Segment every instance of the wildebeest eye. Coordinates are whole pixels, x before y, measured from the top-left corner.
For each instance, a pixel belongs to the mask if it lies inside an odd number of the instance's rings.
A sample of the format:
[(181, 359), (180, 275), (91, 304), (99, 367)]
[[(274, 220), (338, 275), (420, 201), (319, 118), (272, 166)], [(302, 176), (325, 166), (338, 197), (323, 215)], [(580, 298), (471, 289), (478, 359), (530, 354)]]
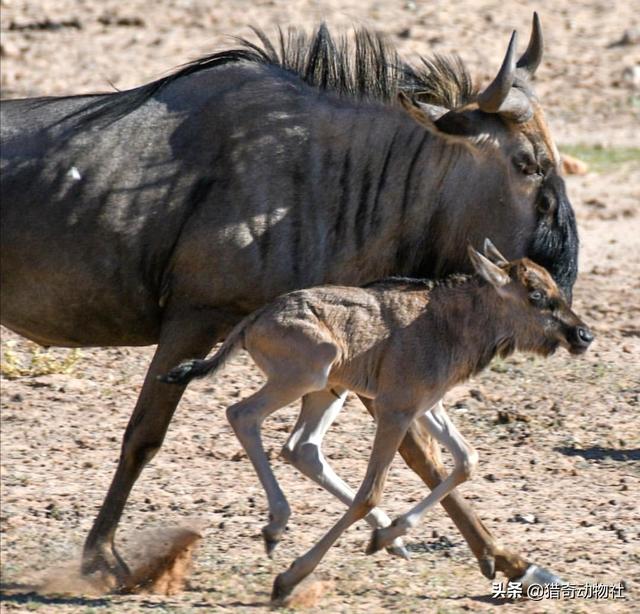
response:
[(529, 298), (531, 302), (537, 304), (541, 303), (544, 297), (544, 296), (542, 292), (538, 290), (533, 291), (529, 293)]
[(518, 156), (514, 159), (514, 164), (517, 169), (523, 174), (529, 176), (542, 174), (541, 169), (539, 165), (535, 159), (531, 155), (527, 154), (522, 155)]

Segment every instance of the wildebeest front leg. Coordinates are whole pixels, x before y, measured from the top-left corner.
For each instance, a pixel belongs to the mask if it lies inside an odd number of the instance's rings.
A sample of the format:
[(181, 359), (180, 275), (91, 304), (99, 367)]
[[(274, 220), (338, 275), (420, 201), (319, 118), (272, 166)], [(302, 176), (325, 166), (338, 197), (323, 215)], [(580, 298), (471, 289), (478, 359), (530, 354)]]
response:
[(204, 357), (222, 334), (211, 324), (211, 312), (190, 312), (166, 321), (163, 325), (157, 349), (145, 378), (143, 387), (125, 432), (118, 467), (98, 515), (85, 542), (82, 563), (82, 573), (87, 574), (98, 572), (115, 588), (121, 588), (126, 585), (129, 574), (128, 568), (114, 547), (114, 539), (118, 523), (131, 490), (143, 468), (160, 448), (172, 417), (184, 390), (182, 386), (167, 386), (157, 381), (157, 376), (164, 373), (186, 358)]
[[(509, 578), (515, 578), (523, 575), (529, 566), (528, 562), (518, 554), (501, 547), (471, 507), (458, 492), (454, 491), (440, 502), (459, 530), (478, 561), (483, 575), (490, 579), (494, 579), (496, 570), (502, 572)], [(438, 444), (419, 421), (413, 421), (398, 450), (408, 466), (433, 490), (445, 479), (447, 473), (442, 463)], [(373, 416), (372, 404), (370, 400), (360, 397), (369, 412)]]

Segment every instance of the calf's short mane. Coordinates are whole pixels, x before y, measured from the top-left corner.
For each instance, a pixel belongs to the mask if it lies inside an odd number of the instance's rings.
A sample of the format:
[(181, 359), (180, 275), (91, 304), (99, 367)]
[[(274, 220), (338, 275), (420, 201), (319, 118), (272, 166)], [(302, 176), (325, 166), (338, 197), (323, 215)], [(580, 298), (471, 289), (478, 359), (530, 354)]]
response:
[(394, 276), (374, 281), (361, 286), (364, 288), (385, 289), (408, 291), (429, 291), (439, 287), (455, 288), (464, 285), (473, 280), (481, 281), (479, 277), (475, 275), (454, 273), (443, 278), (433, 279), (423, 279), (398, 276)]
[(413, 67), (401, 60), (394, 47), (379, 34), (363, 28), (355, 31), (352, 41), (346, 36), (333, 37), (325, 24), (321, 24), (311, 35), (291, 27), (285, 32), (279, 29), (275, 45), (261, 29), (252, 28), (261, 43), (254, 43), (243, 38), (237, 38), (240, 47), (211, 54), (192, 61), (171, 74), (141, 87), (96, 98), (79, 112), (81, 123), (96, 121), (111, 123), (138, 108), (170, 83), (201, 71), (235, 62), (245, 62), (273, 66), (298, 77), (306, 84), (354, 101), (373, 101), (394, 105), (398, 93), (403, 92), (423, 102), (454, 109), (475, 100), (477, 91), (465, 66), (457, 55), (447, 58), (437, 55), (430, 59), (420, 57), (420, 66)]

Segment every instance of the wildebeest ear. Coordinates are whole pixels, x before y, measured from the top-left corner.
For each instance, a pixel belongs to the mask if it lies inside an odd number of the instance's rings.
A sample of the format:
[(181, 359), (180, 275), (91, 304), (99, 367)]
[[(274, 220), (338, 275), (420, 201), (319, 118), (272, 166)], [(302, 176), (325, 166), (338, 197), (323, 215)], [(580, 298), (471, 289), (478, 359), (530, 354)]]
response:
[(476, 272), (499, 291), (504, 286), (510, 282), (510, 277), (505, 271), (478, 252), (470, 245), (468, 247), (468, 254), (471, 261)]
[(449, 135), (462, 137), (474, 135), (473, 123), (469, 117), (464, 113), (452, 111), (449, 111), (436, 121), (435, 124), (436, 128), (441, 132)]
[(508, 267), (509, 263), (507, 259), (503, 256), (491, 241), (487, 238), (485, 238), (483, 246), (484, 255), (492, 262), (498, 266), (503, 268)]
[(412, 119), (429, 131), (442, 137), (447, 137), (450, 142), (465, 144), (465, 138), (473, 133), (471, 121), (464, 114), (451, 111), (444, 107), (416, 101), (402, 92), (398, 92), (398, 100), (405, 111)]
[(398, 100), (403, 108), (414, 120), (423, 125), (430, 127), (435, 127), (435, 122), (441, 117), (449, 111), (445, 107), (419, 102), (411, 98), (402, 91), (398, 93)]

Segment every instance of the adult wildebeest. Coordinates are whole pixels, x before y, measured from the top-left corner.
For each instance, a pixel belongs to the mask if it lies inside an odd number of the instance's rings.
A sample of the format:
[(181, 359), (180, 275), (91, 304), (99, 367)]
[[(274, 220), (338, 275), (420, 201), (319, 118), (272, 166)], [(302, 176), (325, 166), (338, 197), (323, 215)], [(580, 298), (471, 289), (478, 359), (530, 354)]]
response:
[[(528, 48), (516, 63), (515, 33), (498, 76), (479, 94), (460, 61), (424, 60), (421, 68), (409, 69), (376, 35), (360, 31), (353, 45), (334, 41), (323, 26), (309, 39), (294, 33), (281, 37), (279, 52), (261, 35), (262, 47), (245, 42), (242, 48), (215, 54), (192, 63), (172, 75), (136, 89), (111, 94), (3, 101), (2, 106), (2, 324), (46, 346), (158, 345), (125, 435), (116, 474), (84, 547), (83, 571), (99, 570), (121, 581), (128, 571), (113, 546), (116, 528), (131, 488), (143, 468), (160, 447), (183, 389), (162, 386), (155, 377), (187, 357), (204, 356), (243, 316), (279, 294), (296, 288), (331, 283), (359, 285), (390, 274), (430, 277), (467, 270), (466, 245), (490, 236), (510, 259), (525, 255), (548, 268), (569, 297), (576, 276), (578, 241), (573, 213), (558, 171), (558, 155), (529, 82), (543, 55), (540, 26), (536, 15)], [(489, 578), (498, 570), (513, 578), (533, 569), (523, 557), (500, 547), (459, 495), (454, 492), (443, 502)], [(431, 488), (444, 476), (436, 443), (422, 429), (412, 426), (399, 451)]]
[(350, 525), (369, 514), (380, 501), (390, 464), (410, 424), (417, 421), (455, 457), (454, 470), (425, 499), (384, 527), (374, 530), (367, 552), (373, 553), (414, 529), (427, 510), (470, 477), (479, 456), (454, 425), (443, 408), (442, 397), (450, 389), (486, 368), (495, 354), (505, 358), (517, 350), (547, 356), (562, 346), (573, 354), (585, 353), (594, 336), (570, 307), (547, 271), (524, 257), (509, 263), (489, 240), (485, 240), (485, 256), (468, 247), (477, 276), (455, 274), (438, 281), (392, 278), (359, 288), (344, 286), (322, 286), (293, 291), (255, 311), (235, 327), (216, 354), (207, 360), (194, 360), (179, 365), (161, 380), (184, 385), (194, 378), (217, 372), (232, 355), (244, 348), (267, 378), (260, 390), (227, 408), (227, 416), (272, 501), (281, 495), (261, 439), (261, 424), (268, 415), (304, 396), (322, 390), (339, 396), (350, 390), (373, 401), (377, 427), (366, 475), (347, 512), (311, 550), (296, 559), (287, 571), (277, 576), (271, 597), (282, 598), (315, 569), (331, 546)]

